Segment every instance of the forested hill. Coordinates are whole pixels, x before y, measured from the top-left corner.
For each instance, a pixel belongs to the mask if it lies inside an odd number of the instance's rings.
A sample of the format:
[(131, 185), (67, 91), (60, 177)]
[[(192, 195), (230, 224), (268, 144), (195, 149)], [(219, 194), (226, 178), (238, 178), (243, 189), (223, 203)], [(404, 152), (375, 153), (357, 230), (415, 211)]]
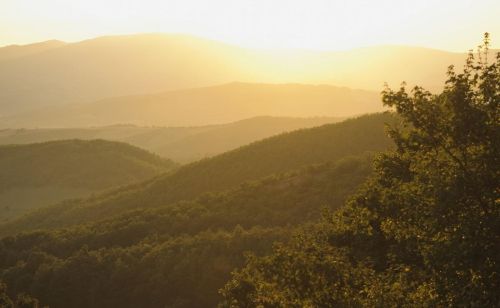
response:
[(167, 144), (160, 145), (155, 149), (157, 153), (181, 163), (190, 162), (204, 158), (211, 157), (259, 140), (283, 133), (306, 128), (310, 128), (342, 121), (346, 118), (323, 117), (303, 118), (271, 117), (267, 116), (260, 116), (226, 124), (213, 126), (200, 132), (185, 137)]
[(216, 155), (265, 138), (285, 132), (304, 128), (308, 128), (341, 121), (343, 118), (320, 117), (306, 118), (294, 118), (261, 116), (225, 124), (189, 127), (156, 127), (128, 125), (116, 125), (99, 127), (79, 128), (33, 129), (0, 129), (0, 144), (22, 144), (71, 139), (79, 139), (86, 140), (101, 139), (124, 142), (147, 150), (180, 163), (185, 163)]
[(370, 151), (382, 151), (391, 147), (393, 143), (387, 136), (384, 129), (385, 123), (394, 121), (392, 114), (374, 114), (323, 126), (284, 134), (251, 144), (215, 157), (184, 166), (174, 172), (137, 185), (126, 187), (98, 196), (84, 200), (70, 201), (33, 213), (0, 228), (0, 234), (4, 234), (39, 228), (52, 228), (92, 221), (105, 217), (109, 217), (130, 209), (145, 207), (154, 207), (195, 198), (206, 192), (223, 191), (246, 181), (256, 180), (272, 174), (290, 171), (304, 166), (338, 160), (348, 156), (357, 155)]
[(145, 180), (175, 167), (175, 163), (157, 156), (141, 149), (122, 143), (99, 140), (88, 141), (76, 140), (68, 140), (24, 145), (10, 145), (0, 146), (0, 206), (2, 210), (0, 218), (14, 217), (25, 209), (41, 206), (67, 198), (83, 196), (89, 193), (103, 190)]
[(334, 209), (342, 205), (346, 197), (353, 193), (371, 172), (371, 155), (359, 157), (348, 157), (337, 162), (305, 167), (297, 171), (267, 177), (261, 180), (243, 184), (227, 192), (205, 194), (193, 201), (184, 201), (155, 208), (142, 208), (125, 212), (117, 216), (64, 229), (29, 232), (0, 239), (0, 278), (7, 283), (12, 294), (27, 292), (54, 308), (65, 307), (214, 307), (221, 298), (216, 291), (230, 278), (230, 271), (244, 263), (244, 252), (251, 251), (257, 254), (269, 253), (274, 241), (286, 241), (298, 225), (318, 218), (323, 207)]

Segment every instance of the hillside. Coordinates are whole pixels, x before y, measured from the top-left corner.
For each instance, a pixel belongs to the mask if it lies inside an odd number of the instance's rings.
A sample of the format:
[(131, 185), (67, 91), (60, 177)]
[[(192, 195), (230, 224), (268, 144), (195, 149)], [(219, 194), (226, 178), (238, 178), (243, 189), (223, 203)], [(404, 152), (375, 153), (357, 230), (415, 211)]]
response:
[(14, 288), (14, 292), (29, 292), (51, 307), (156, 307), (165, 305), (175, 307), (214, 307), (220, 299), (216, 291), (229, 279), (231, 270), (244, 262), (243, 253), (250, 250), (258, 254), (268, 253), (274, 241), (286, 241), (298, 225), (317, 219), (323, 207), (334, 209), (342, 205), (346, 197), (353, 193), (371, 172), (371, 156), (345, 158), (333, 164), (328, 163), (309, 167), (285, 174), (271, 176), (255, 182), (245, 184), (223, 193), (208, 193), (195, 200), (154, 208), (142, 208), (96, 222), (53, 231), (40, 231), (21, 234), (0, 240), (0, 278)]
[(68, 198), (82, 197), (88, 195), (92, 192), (97, 192), (123, 185), (145, 180), (174, 167), (174, 163), (127, 144), (98, 140), (91, 141), (68, 140), (24, 145), (8, 145), (0, 146), (0, 196), (1, 220), (17, 216), (29, 209), (41, 207)]
[(325, 117), (307, 118), (261, 117), (257, 117), (226, 124), (194, 127), (141, 127), (130, 125), (119, 125), (102, 127), (57, 129), (8, 129), (0, 130), (0, 144), (22, 144), (69, 139), (81, 139), (85, 140), (100, 139), (125, 142), (181, 163), (186, 163), (219, 154), (267, 137), (303, 128), (307, 128), (340, 121), (342, 119)]
[(127, 210), (143, 207), (155, 207), (195, 198), (206, 192), (224, 191), (247, 181), (257, 180), (272, 174), (286, 172), (309, 165), (336, 161), (346, 157), (365, 153), (382, 151), (391, 147), (392, 143), (384, 131), (384, 123), (395, 121), (391, 114), (375, 114), (315, 128), (305, 129), (269, 138), (211, 158), (180, 167), (174, 172), (143, 183), (123, 188), (84, 200), (68, 201), (33, 213), (0, 227), (0, 235), (39, 228), (53, 228), (88, 222), (115, 215)]
[(237, 81), (247, 82), (328, 84), (379, 91), (384, 82), (397, 86), (402, 79), (434, 90), (439, 89), (446, 76), (442, 73), (451, 64), (461, 65), (464, 54), (412, 47), (385, 46), (365, 48), (342, 52), (324, 52), (291, 50), (278, 52), (246, 49), (204, 39), (181, 35), (142, 34), (126, 36), (107, 36), (61, 46), (21, 57), (15, 56), (0, 63), (0, 115), (6, 116), (51, 105), (86, 103), (107, 97), (120, 96), (206, 86)]
[(191, 162), (203, 158), (211, 157), (237, 148), (247, 144), (276, 135), (296, 130), (314, 127), (339, 122), (343, 118), (325, 117), (303, 118), (267, 117), (257, 117), (223, 125), (212, 126), (212, 129), (206, 130), (169, 143), (162, 144), (154, 151), (166, 157), (170, 157), (176, 161), (181, 162)]
[(111, 125), (124, 123), (142, 126), (200, 126), (227, 123), (260, 116), (289, 117), (344, 117), (376, 112), (384, 110), (377, 92), (351, 89), (324, 85), (231, 83), (217, 86), (171, 91), (155, 94), (108, 98), (91, 103), (49, 107), (0, 119), (0, 127), (9, 128), (68, 128)]

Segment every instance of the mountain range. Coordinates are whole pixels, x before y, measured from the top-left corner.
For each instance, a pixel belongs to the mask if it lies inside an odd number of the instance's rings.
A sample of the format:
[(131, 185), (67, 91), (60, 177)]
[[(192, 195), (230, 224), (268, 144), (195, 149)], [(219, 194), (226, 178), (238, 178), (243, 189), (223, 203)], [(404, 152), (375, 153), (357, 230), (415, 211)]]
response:
[(0, 117), (56, 105), (88, 103), (108, 97), (136, 95), (183, 89), (204, 87), (233, 82), (328, 84), (353, 88), (380, 91), (385, 82), (398, 87), (401, 80), (406, 80), (410, 85), (417, 84), (437, 91), (446, 77), (443, 73), (450, 64), (462, 65), (464, 54), (415, 47), (385, 46), (363, 48), (339, 52), (292, 50), (257, 50), (241, 48), (223, 43), (185, 35), (153, 34), (141, 34), (125, 36), (107, 36), (74, 43), (64, 43), (56, 41), (24, 46), (0, 47)]
[(153, 94), (108, 98), (85, 104), (69, 104), (42, 108), (13, 116), (0, 118), (0, 127), (7, 128), (68, 128), (125, 124), (132, 124), (142, 126), (200, 126), (227, 123), (259, 116), (290, 117), (346, 117), (385, 110), (379, 100), (379, 94), (373, 91), (355, 90), (326, 85), (232, 83), (223, 85), (165, 92)]
[(98, 220), (104, 217), (110, 217), (126, 211), (144, 207), (152, 208), (186, 200), (190, 200), (210, 192), (221, 192), (236, 187), (242, 183), (254, 181), (270, 175), (284, 173), (311, 165), (337, 161), (347, 157), (361, 155), (371, 152), (375, 153), (389, 149), (393, 144), (384, 131), (385, 123), (393, 123), (397, 120), (390, 114), (375, 114), (317, 127), (300, 130), (271, 137), (207, 159), (184, 165), (170, 172), (139, 183), (128, 185), (91, 198), (64, 202), (31, 213), (0, 227), (0, 234), (44, 228), (56, 228)]

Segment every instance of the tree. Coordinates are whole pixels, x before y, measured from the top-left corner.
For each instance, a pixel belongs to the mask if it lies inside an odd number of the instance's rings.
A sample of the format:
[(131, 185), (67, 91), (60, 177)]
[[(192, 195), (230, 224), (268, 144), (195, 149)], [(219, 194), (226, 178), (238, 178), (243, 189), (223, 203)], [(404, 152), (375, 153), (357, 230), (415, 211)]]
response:
[(7, 285), (4, 283), (0, 281), (0, 307), (3, 308), (14, 308), (13, 303), (7, 293)]
[(414, 87), (409, 94), (404, 83), (397, 92), (386, 87), (382, 94), (384, 104), (395, 109), (401, 120), (400, 125), (389, 129), (389, 133), (396, 144), (396, 149), (380, 156), (375, 163), (375, 174), (358, 194), (340, 210), (325, 217), (313, 232), (303, 232), (290, 244), (277, 246), (273, 254), (263, 258), (250, 257), (245, 268), (233, 273), (233, 278), (221, 292), (225, 298), (223, 306), (373, 306), (463, 306), (490, 307), (500, 305), (500, 220), (499, 149), (500, 53), (492, 63), (488, 63), (489, 34), (485, 34), (484, 42), (476, 56), (471, 52), (467, 58), (463, 72), (458, 73), (450, 66), (444, 92), (434, 95), (420, 87)]
[(20, 308), (38, 308), (39, 306), (39, 301), (29, 295), (25, 294), (19, 294), (17, 297), (16, 303), (15, 307)]
[(0, 281), (0, 308), (39, 308), (39, 301), (29, 295), (25, 294), (18, 294), (15, 304), (14, 303), (7, 293), (7, 285)]

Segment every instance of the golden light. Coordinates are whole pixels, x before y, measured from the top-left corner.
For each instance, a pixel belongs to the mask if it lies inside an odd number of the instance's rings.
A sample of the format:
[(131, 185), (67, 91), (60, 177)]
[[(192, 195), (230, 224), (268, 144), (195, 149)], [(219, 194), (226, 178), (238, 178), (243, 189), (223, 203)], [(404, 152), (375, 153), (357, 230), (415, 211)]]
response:
[(382, 44), (415, 45), (461, 51), (474, 46), (483, 32), (500, 33), (500, 2), (493, 0), (467, 1), (448, 0), (442, 1), (362, 0), (350, 1), (328, 0), (216, 0), (209, 1), (193, 0), (171, 0), (167, 1), (153, 0), (81, 0), (77, 1), (57, 0), (34, 1), (28, 0), (1, 0), (0, 5), (0, 45), (15, 43), (26, 43), (49, 39), (72, 41), (103, 35), (149, 32), (187, 33), (249, 47), (272, 48), (326, 49), (335, 50)]

